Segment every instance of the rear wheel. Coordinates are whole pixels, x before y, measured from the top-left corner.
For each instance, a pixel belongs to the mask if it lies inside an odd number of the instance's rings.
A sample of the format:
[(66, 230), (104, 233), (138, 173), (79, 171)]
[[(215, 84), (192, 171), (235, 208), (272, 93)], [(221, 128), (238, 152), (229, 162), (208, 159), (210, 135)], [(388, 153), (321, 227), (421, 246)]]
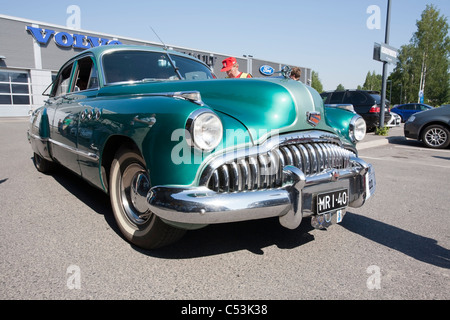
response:
[(33, 160), (35, 166), (38, 171), (44, 173), (48, 173), (53, 169), (54, 163), (45, 159), (38, 155), (39, 154), (34, 153)]
[(422, 134), (422, 140), (427, 147), (440, 149), (447, 148), (450, 144), (450, 133), (448, 129), (444, 126), (435, 124), (436, 125), (431, 125), (425, 128)]
[(135, 151), (125, 148), (121, 148), (117, 153), (112, 163), (110, 177), (110, 198), (115, 219), (121, 231), (127, 240), (140, 247), (146, 249), (153, 249), (165, 246), (178, 240), (184, 235), (185, 230), (175, 228), (165, 223), (148, 209), (146, 197), (151, 185), (143, 158)]

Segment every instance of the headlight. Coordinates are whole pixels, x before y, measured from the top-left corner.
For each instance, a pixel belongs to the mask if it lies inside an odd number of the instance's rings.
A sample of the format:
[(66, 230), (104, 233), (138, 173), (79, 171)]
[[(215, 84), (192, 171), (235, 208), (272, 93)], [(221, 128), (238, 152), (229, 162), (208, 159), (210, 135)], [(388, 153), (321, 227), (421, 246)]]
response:
[(217, 147), (222, 140), (223, 134), (223, 127), (221, 121), (218, 116), (208, 109), (199, 109), (191, 114), (188, 119), (186, 125), (186, 129), (189, 133), (187, 140), (189, 145), (205, 151), (211, 151)]
[(366, 132), (367, 129), (365, 120), (360, 116), (358, 115), (353, 117), (350, 123), (349, 134), (353, 142), (358, 142), (364, 139)]
[(406, 123), (413, 122), (415, 120), (415, 116), (414, 115), (410, 116), (407, 120)]

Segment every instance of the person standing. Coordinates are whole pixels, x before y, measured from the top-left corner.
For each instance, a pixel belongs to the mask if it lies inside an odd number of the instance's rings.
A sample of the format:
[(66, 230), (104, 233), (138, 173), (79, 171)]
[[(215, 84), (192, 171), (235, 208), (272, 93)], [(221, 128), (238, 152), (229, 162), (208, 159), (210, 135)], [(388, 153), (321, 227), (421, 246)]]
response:
[(293, 67), (291, 71), (290, 78), (296, 81), (300, 81), (301, 75), (301, 69), (298, 67)]
[(239, 69), (239, 65), (237, 62), (236, 58), (232, 57), (228, 57), (222, 61), (223, 67), (220, 72), (224, 72), (228, 73), (226, 78), (252, 78), (252, 75), (248, 73), (240, 72)]

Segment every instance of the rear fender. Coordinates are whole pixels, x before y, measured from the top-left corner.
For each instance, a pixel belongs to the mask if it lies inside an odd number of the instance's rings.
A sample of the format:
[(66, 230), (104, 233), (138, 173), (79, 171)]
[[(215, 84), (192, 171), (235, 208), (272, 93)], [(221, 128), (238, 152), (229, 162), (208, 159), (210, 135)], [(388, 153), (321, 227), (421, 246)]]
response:
[(37, 154), (43, 158), (47, 160), (52, 161), (49, 144), (50, 132), (49, 118), (47, 112), (47, 108), (42, 108), (35, 111), (32, 115), (30, 119), (30, 127), (28, 131), (28, 137), (33, 150)]

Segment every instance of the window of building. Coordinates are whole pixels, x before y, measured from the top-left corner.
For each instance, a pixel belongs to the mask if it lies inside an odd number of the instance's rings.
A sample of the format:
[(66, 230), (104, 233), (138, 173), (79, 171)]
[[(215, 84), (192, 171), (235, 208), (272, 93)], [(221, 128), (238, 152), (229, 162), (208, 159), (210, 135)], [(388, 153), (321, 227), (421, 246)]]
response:
[(0, 105), (31, 105), (31, 100), (30, 77), (28, 72), (22, 71), (0, 70)]

